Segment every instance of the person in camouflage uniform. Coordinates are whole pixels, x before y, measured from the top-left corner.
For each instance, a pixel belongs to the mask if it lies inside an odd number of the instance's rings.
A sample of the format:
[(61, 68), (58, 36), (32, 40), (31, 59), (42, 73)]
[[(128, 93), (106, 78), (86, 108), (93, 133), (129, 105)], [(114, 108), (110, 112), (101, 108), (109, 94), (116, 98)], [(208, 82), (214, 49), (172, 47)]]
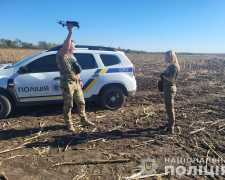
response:
[(174, 106), (174, 99), (177, 90), (176, 85), (177, 80), (180, 73), (180, 68), (176, 55), (173, 50), (172, 50), (165, 52), (165, 61), (170, 64), (167, 68), (163, 73), (161, 73), (157, 71), (155, 76), (157, 77), (161, 77), (163, 80), (163, 84), (164, 98), (166, 107), (166, 111), (168, 115), (168, 123), (164, 126), (159, 127), (162, 129), (164, 129), (166, 128), (166, 130), (161, 133), (164, 135), (174, 134), (175, 117)]
[(85, 101), (84, 99), (82, 90), (83, 86), (82, 81), (79, 74), (76, 74), (75, 70), (72, 65), (71, 60), (76, 61), (76, 59), (73, 54), (73, 52), (75, 49), (75, 42), (71, 40), (73, 31), (72, 30), (73, 26), (74, 25), (70, 24), (66, 26), (69, 32), (69, 33), (66, 39), (63, 44), (62, 48), (58, 51), (56, 55), (56, 59), (60, 74), (60, 87), (62, 91), (63, 95), (64, 104), (63, 111), (65, 121), (67, 125), (68, 130), (75, 133), (75, 130), (73, 125), (73, 121), (71, 115), (71, 110), (73, 106), (73, 100), (75, 101), (77, 105), (78, 113), (81, 119), (81, 123), (83, 126), (87, 126), (94, 125), (92, 122), (88, 121), (86, 116), (85, 109)]

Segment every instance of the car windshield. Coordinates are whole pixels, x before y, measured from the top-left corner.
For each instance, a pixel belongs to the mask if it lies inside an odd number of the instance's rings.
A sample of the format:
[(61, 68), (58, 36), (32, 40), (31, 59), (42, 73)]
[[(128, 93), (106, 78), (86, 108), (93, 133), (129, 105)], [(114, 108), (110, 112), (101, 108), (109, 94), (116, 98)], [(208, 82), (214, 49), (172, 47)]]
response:
[(42, 54), (40, 53), (33, 55), (21, 61), (20, 61), (9, 68), (14, 68), (21, 65), (23, 63), (34, 57), (40, 55), (38, 54)]

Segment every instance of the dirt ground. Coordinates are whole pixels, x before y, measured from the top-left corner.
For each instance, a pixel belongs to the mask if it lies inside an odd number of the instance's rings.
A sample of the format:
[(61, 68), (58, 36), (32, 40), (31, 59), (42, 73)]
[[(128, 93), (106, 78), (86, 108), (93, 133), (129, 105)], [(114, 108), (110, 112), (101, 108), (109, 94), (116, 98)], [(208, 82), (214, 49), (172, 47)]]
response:
[[(148, 177), (144, 174), (139, 174), (139, 178), (152, 179), (225, 179), (220, 170), (214, 177), (207, 175), (195, 175), (193, 170), (189, 175), (188, 170), (190, 166), (207, 166), (209, 172), (212, 165), (214, 168), (224, 166), (221, 162), (197, 162), (173, 162), (172, 159), (191, 158), (205, 159), (208, 157), (217, 159), (222, 157), (225, 161), (225, 90), (225, 56), (200, 56), (195, 55), (189, 56), (178, 56), (181, 72), (177, 85), (178, 90), (175, 99), (176, 124), (175, 135), (163, 136), (159, 127), (165, 124), (167, 120), (163, 96), (156, 88), (158, 79), (153, 77), (154, 70), (163, 71), (167, 66), (162, 55), (128, 55), (136, 69), (137, 91), (134, 97), (127, 97), (123, 107), (114, 111), (104, 110), (98, 103), (92, 102), (86, 104), (87, 117), (97, 125), (93, 128), (80, 128), (76, 107), (71, 111), (76, 125), (77, 136), (67, 132), (62, 113), (63, 104), (14, 108), (10, 115), (5, 119), (0, 120), (0, 172), (4, 172), (9, 180), (35, 180), (66, 179), (70, 180), (77, 179), (102, 179), (106, 180), (123, 179), (135, 179), (135, 175), (141, 171), (139, 167), (147, 157), (154, 158), (158, 167), (154, 176)], [(187, 170), (186, 174), (180, 176), (176, 171), (177, 166), (184, 166)], [(174, 166), (174, 175), (165, 175), (165, 166)]]

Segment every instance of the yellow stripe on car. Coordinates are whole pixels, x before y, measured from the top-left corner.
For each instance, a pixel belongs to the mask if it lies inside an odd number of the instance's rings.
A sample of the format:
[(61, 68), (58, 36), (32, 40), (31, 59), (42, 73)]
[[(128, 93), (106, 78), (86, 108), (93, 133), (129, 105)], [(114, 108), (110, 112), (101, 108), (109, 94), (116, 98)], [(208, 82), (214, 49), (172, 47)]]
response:
[(98, 73), (101, 74), (105, 73), (107, 69), (103, 69)]
[(84, 94), (90, 90), (97, 82), (99, 79), (94, 79), (89, 85), (83, 92)]
[(47, 97), (37, 97), (33, 98), (35, 97), (31, 98), (21, 98), (18, 100), (27, 100), (38, 99), (51, 98), (62, 98), (64, 96), (51, 96)]

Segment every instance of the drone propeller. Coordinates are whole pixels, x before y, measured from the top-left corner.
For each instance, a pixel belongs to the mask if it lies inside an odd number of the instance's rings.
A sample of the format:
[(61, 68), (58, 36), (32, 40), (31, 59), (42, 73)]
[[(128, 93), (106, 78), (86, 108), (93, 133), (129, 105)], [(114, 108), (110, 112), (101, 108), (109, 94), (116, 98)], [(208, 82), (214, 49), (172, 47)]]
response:
[(62, 25), (66, 23), (63, 21), (56, 20), (59, 21), (56, 23), (61, 24), (62, 24)]

